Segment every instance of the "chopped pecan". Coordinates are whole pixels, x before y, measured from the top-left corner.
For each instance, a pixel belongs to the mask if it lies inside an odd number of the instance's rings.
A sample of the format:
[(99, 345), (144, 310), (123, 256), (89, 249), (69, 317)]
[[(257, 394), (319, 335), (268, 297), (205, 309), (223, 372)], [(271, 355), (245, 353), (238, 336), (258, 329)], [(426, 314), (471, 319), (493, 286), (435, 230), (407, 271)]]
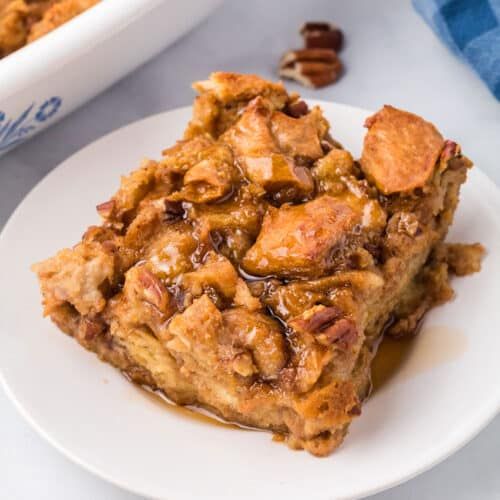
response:
[(337, 321), (320, 333), (321, 338), (319, 340), (330, 344), (334, 344), (339, 348), (343, 350), (348, 350), (355, 342), (358, 336), (358, 332), (355, 323), (351, 320), (347, 318), (342, 318)]
[(302, 100), (296, 100), (296, 101), (289, 103), (284, 110), (286, 114), (294, 118), (299, 118), (305, 115), (309, 112), (308, 106), (306, 102)]
[(155, 276), (152, 272), (146, 269), (141, 269), (141, 270), (138, 276), (139, 281), (143, 287), (143, 296), (145, 300), (156, 307), (160, 310), (165, 310), (168, 302), (168, 294), (164, 286), (161, 282), (159, 278)]
[(78, 337), (81, 342), (91, 342), (98, 336), (103, 333), (106, 329), (106, 325), (100, 317), (84, 316), (81, 320), (78, 329)]
[(320, 332), (328, 328), (331, 324), (342, 316), (342, 311), (338, 308), (334, 306), (322, 308), (306, 319), (296, 320), (300, 323), (301, 328), (310, 333)]
[(342, 70), (342, 64), (335, 51), (330, 49), (319, 49), (309, 49), (293, 50), (285, 53), (280, 62), (280, 69), (279, 73), (282, 77), (294, 80), (308, 87), (317, 88), (323, 87), (336, 81), (340, 75)]
[(107, 219), (111, 218), (115, 208), (115, 201), (113, 200), (109, 200), (98, 205), (97, 204), (96, 209), (99, 214), (103, 219)]
[(450, 140), (445, 140), (444, 146), (440, 156), (441, 161), (446, 162), (450, 160), (456, 156), (460, 154), (460, 146), (456, 143)]
[(358, 336), (356, 325), (351, 319), (343, 317), (343, 313), (339, 308), (334, 306), (328, 307), (319, 306), (312, 309), (309, 314), (305, 313), (303, 316), (292, 321), (293, 327), (314, 335), (317, 341), (324, 345), (330, 345), (334, 344), (342, 350), (346, 350), (355, 343)]
[(325, 48), (334, 50), (338, 52), (342, 49), (344, 36), (342, 32), (338, 27), (333, 24), (325, 22), (306, 22), (301, 29), (300, 32), (303, 38), (305, 47), (309, 49), (312, 48)]

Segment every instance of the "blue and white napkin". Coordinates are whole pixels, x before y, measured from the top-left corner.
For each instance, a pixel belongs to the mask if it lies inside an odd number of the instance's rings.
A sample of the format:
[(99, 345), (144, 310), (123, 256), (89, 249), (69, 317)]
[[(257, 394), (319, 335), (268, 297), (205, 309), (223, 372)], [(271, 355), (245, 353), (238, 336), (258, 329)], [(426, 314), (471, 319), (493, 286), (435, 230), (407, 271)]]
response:
[(476, 71), (487, 85), (498, 100), (500, 100), (500, 0), (412, 0), (416, 9), (437, 35), (454, 53), (468, 62)]

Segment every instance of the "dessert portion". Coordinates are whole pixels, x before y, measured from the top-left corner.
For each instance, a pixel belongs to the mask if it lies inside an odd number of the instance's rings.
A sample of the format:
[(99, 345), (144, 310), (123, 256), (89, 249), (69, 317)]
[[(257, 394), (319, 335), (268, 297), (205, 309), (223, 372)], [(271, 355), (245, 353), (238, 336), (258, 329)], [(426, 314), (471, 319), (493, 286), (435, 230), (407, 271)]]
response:
[(24, 46), (36, 40), (75, 17), (99, 2), (101, 0), (0, 0), (0, 58), (4, 57)]
[(293, 448), (303, 448), (318, 456), (327, 455), (341, 443), (352, 420), (361, 413), (361, 404), (370, 393), (370, 367), (383, 333), (399, 336), (412, 334), (429, 308), (452, 297), (448, 273), (464, 274), (477, 270), (483, 248), (455, 245), (447, 248), (443, 241), (457, 205), (460, 187), (471, 164), (455, 142), (445, 140), (434, 126), (413, 114), (387, 106), (368, 119), (362, 159), (357, 161), (331, 137), (329, 125), (318, 106), (311, 109), (296, 94), (288, 94), (283, 86), (254, 76), (218, 72), (193, 86), (199, 93), (183, 139), (164, 151), (160, 160), (145, 160), (137, 170), (123, 178), (116, 194), (97, 207), (103, 224), (89, 227), (79, 244), (33, 266), (40, 280), (45, 315), (84, 346), (125, 373), (132, 381), (162, 392), (178, 404), (202, 407), (229, 421), (272, 431)]

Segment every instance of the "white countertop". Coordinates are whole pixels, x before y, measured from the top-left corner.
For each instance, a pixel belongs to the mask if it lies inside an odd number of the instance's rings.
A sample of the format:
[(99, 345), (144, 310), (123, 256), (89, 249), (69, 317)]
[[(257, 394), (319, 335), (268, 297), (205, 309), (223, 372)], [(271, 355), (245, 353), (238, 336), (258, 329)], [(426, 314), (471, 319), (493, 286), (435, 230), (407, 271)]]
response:
[[(464, 151), (500, 186), (500, 165), (492, 162), (491, 150), (500, 146), (500, 105), (469, 67), (457, 60), (442, 46), (406, 0), (307, 1), (237, 0), (224, 5), (204, 23), (159, 56), (58, 124), (0, 159), (0, 228), (25, 195), (45, 174), (74, 152), (115, 128), (157, 112), (188, 104), (193, 96), (189, 86), (192, 81), (205, 78), (213, 69), (257, 73), (273, 79), (277, 61), (283, 50), (300, 45), (297, 29), (306, 20), (332, 20), (342, 27), (347, 37), (346, 47), (341, 55), (347, 71), (337, 84), (318, 91), (313, 91), (289, 85), (307, 97), (337, 101), (370, 109), (389, 103), (411, 110), (436, 123), (444, 135), (460, 142)], [(70, 462), (47, 444), (25, 423), (0, 388), (0, 497), (8, 499), (88, 499), (125, 500), (138, 498), (100, 480)], [(373, 497), (378, 500), (449, 498), (455, 500), (498, 500), (500, 496), (500, 415), (478, 437), (445, 462), (405, 484)]]

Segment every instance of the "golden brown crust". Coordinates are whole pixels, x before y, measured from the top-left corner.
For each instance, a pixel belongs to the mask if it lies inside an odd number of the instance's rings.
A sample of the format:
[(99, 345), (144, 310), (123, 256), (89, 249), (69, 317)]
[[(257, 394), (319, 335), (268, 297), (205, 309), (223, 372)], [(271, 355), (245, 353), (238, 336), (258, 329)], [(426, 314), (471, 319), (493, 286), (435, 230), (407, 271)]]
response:
[(0, 0), (0, 58), (4, 57), (27, 44), (36, 40), (98, 3), (101, 0)]
[(265, 97), (275, 101), (285, 103), (288, 98), (287, 93), (284, 87), (281, 83), (273, 83), (255, 75), (240, 74), (223, 72), (215, 72), (210, 75), (209, 80), (195, 82), (192, 87), (201, 94), (208, 93), (213, 93), (218, 100), (223, 104), (227, 104), (233, 101), (248, 101), (257, 96)]
[(309, 151), (319, 145), (320, 140), (318, 127), (304, 123), (304, 118), (289, 118), (295, 123), (293, 127), (287, 127), (278, 116), (282, 114), (278, 112), (273, 113), (271, 104), (261, 97), (257, 97), (248, 104), (235, 125), (231, 127), (223, 135), (221, 139), (232, 147), (238, 164), (248, 179), (266, 190), (280, 197), (282, 201), (297, 199), (301, 199), (312, 193), (314, 186), (309, 169), (299, 164), (295, 160), (294, 155), (297, 151), (306, 152), (304, 147), (294, 151), (288, 146), (291, 136), (296, 134), (295, 127), (300, 129), (309, 128), (314, 140), (311, 146), (308, 146)]
[[(165, 151), (160, 161), (145, 160), (138, 170), (123, 178), (118, 193), (97, 207), (104, 225), (89, 228), (80, 243), (33, 267), (40, 279), (45, 311), (62, 330), (74, 336), (81, 344), (127, 373), (132, 380), (163, 391), (177, 403), (198, 405), (232, 421), (270, 430), (283, 436), (291, 447), (306, 449), (316, 455), (326, 455), (342, 442), (352, 419), (360, 414), (361, 402), (368, 395), (370, 363), (378, 340), (390, 317), (395, 318), (392, 334), (411, 329), (433, 303), (449, 299), (448, 267), (441, 244), (458, 202), (458, 192), (470, 164), (454, 143), (448, 142), (440, 159), (436, 157), (423, 191), (408, 196), (411, 163), (405, 163), (401, 172), (404, 191), (388, 196), (328, 134), (328, 125), (318, 108), (310, 110), (280, 85), (251, 76), (215, 73), (209, 81), (195, 85), (202, 92), (183, 140)], [(412, 141), (429, 144), (415, 116), (386, 109), (377, 115), (383, 124), (367, 143), (380, 141), (380, 131), (389, 131), (389, 145), (405, 143), (387, 157), (390, 169)], [(460, 263), (450, 248), (450, 266), (460, 273)], [(399, 128), (387, 123), (395, 112), (398, 118)]]
[(239, 114), (249, 102), (257, 97), (263, 97), (271, 110), (282, 110), (290, 99), (282, 83), (274, 83), (263, 79), (255, 75), (249, 75), (219, 72), (211, 73), (209, 80), (197, 82), (192, 85), (201, 94), (195, 99), (193, 117), (185, 132), (185, 138), (191, 138), (201, 134), (207, 134), (217, 138), (238, 120)]
[(444, 145), (444, 139), (434, 126), (416, 115), (386, 105), (378, 113), (367, 119), (366, 124), (369, 130), (365, 137), (363, 151), (361, 159), (361, 166), (364, 172), (383, 194), (406, 193), (418, 188), (422, 188), (431, 178), (437, 161)]
[(308, 113), (300, 117), (296, 118), (289, 116), (282, 112), (274, 112), (271, 121), (272, 130), (280, 148), (287, 154), (295, 158), (300, 158), (309, 159), (314, 161), (325, 155), (320, 142), (326, 137), (329, 127), (319, 108), (316, 107)]
[[(20, 48), (26, 44), (29, 30), (30, 16), (37, 20), (44, 11), (35, 12), (33, 8), (29, 6), (25, 0), (3, 0), (0, 4), (0, 58), (4, 57), (9, 54)], [(43, 2), (43, 5), (48, 7), (49, 2)]]
[(40, 38), (93, 6), (97, 4), (100, 0), (60, 0), (60, 1), (51, 6), (44, 14), (42, 18), (32, 26), (27, 40), (30, 43)]

